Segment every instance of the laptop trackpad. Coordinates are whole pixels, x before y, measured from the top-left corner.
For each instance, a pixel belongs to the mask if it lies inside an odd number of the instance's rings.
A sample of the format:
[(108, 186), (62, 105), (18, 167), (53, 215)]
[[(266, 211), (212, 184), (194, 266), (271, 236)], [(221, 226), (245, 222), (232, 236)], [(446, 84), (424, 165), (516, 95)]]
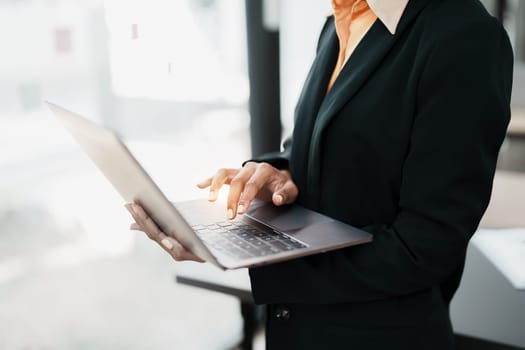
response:
[(369, 234), (349, 225), (313, 211), (309, 210), (297, 205), (278, 207), (271, 204), (263, 203), (258, 201), (251, 204), (248, 216), (256, 220), (264, 223), (279, 231), (289, 234), (295, 238), (314, 246), (319, 245), (331, 245), (342, 244), (353, 241), (356, 243), (360, 241), (368, 241), (371, 237)]
[(333, 221), (333, 219), (312, 211), (308, 210), (297, 205), (290, 205), (278, 207), (272, 204), (257, 201), (253, 201), (247, 214), (252, 218), (266, 224), (276, 229), (277, 230), (291, 233), (312, 225), (324, 222)]

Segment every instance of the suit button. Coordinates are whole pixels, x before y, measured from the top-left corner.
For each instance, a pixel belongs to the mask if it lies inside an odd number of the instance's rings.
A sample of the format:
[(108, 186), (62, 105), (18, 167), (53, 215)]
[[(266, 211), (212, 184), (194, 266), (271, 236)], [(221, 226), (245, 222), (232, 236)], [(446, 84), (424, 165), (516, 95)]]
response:
[(291, 313), (289, 309), (285, 306), (278, 306), (275, 311), (275, 316), (278, 320), (285, 321), (289, 320), (291, 315)]

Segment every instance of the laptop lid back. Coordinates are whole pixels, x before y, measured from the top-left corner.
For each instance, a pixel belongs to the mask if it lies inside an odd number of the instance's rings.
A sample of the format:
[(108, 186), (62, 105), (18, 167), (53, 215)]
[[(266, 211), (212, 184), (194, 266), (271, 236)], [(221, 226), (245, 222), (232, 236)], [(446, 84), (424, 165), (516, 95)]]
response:
[(147, 212), (166, 234), (171, 235), (180, 242), (184, 247), (205, 260), (222, 267), (169, 200), (165, 196), (142, 167), (135, 159), (124, 144), (114, 132), (99, 126), (76, 114), (52, 103), (46, 102), (51, 110), (80, 145), (87, 154), (117, 190), (126, 202), (141, 204)]

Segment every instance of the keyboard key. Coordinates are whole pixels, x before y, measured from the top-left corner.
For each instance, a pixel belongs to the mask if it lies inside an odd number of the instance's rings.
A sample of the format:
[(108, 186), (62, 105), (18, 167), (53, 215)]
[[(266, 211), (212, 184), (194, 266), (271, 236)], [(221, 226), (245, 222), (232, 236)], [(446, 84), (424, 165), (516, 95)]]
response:
[(220, 222), (216, 224), (219, 226), (224, 227), (231, 227), (234, 225), (230, 222)]
[(274, 241), (269, 242), (272, 246), (282, 251), (287, 249), (287, 245), (279, 241), (274, 240)]
[(288, 243), (289, 244), (296, 248), (304, 248), (305, 246), (305, 245), (295, 240), (293, 240)]
[(203, 225), (196, 225), (193, 227), (206, 244), (218, 254), (227, 256), (237, 259), (244, 259), (252, 257), (256, 257), (265, 256), (291, 250), (305, 248), (306, 245), (285, 234), (272, 231), (267, 231), (261, 230), (254, 226), (239, 222), (224, 221), (215, 224)]

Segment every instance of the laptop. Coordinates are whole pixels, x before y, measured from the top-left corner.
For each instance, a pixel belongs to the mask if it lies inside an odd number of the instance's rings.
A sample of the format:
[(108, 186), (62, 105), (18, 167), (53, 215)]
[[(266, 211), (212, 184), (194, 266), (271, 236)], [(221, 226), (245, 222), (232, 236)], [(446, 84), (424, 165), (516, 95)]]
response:
[(278, 207), (261, 201), (253, 201), (247, 213), (232, 220), (226, 220), (224, 204), (212, 203), (205, 199), (174, 203), (170, 202), (115, 133), (53, 103), (46, 102), (51, 110), (110, 182), (126, 202), (134, 202), (140, 204), (165, 233), (173, 237), (194, 254), (222, 269), (231, 269), (264, 265), (370, 242), (373, 236), (359, 229), (295, 204)]

